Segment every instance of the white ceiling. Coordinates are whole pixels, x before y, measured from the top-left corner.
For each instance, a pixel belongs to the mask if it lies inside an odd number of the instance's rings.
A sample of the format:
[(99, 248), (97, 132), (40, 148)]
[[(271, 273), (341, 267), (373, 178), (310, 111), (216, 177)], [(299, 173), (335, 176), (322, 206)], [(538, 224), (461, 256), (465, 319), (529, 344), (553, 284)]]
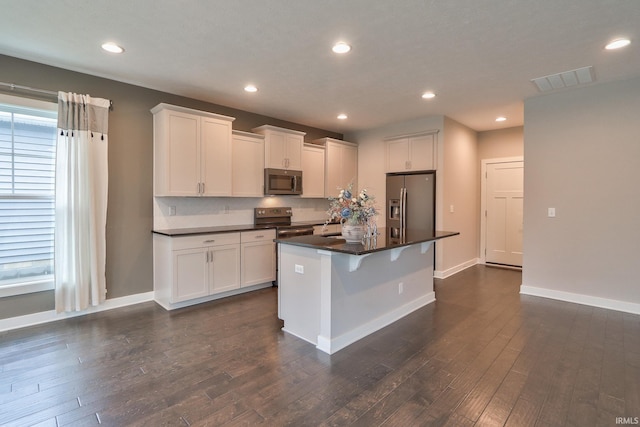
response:
[[(0, 53), (185, 96), (342, 133), (430, 115), (446, 115), (478, 131), (523, 125), (523, 100), (539, 94), (531, 79), (591, 65), (594, 69), (595, 84), (640, 75), (640, 0), (206, 0), (0, 0)], [(621, 35), (632, 39), (632, 45), (619, 51), (604, 51), (604, 44)], [(101, 51), (100, 44), (112, 40), (126, 48), (125, 53), (118, 56)], [(341, 39), (354, 46), (350, 53), (341, 57), (331, 52), (331, 45)], [(247, 82), (259, 86), (255, 95), (242, 91)], [(420, 98), (427, 89), (438, 93), (435, 99), (428, 101)], [(336, 120), (338, 112), (350, 115), (347, 121)], [(506, 122), (495, 123), (496, 116), (507, 116)]]

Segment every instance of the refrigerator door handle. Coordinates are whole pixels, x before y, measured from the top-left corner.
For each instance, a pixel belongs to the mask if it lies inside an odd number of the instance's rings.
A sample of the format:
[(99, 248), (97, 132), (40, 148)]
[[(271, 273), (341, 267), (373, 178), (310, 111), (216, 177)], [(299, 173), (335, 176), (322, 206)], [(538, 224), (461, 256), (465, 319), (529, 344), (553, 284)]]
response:
[(404, 235), (404, 231), (405, 233), (407, 222), (406, 224), (407, 218), (407, 187), (403, 188), (402, 211), (402, 231)]
[(403, 186), (400, 190), (400, 230), (403, 230), (405, 225), (405, 192), (406, 190)]
[(401, 187), (400, 190), (400, 231), (404, 225), (404, 222), (402, 218), (404, 217), (404, 187)]

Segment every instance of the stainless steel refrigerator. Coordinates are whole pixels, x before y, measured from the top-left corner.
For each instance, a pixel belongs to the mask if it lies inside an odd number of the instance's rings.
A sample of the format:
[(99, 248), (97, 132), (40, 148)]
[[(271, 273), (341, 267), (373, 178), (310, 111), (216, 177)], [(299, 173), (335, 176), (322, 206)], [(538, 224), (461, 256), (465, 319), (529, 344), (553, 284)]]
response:
[(426, 172), (413, 174), (387, 174), (386, 185), (386, 223), (390, 241), (402, 239), (413, 230), (419, 230), (433, 233), (435, 229), (435, 172)]

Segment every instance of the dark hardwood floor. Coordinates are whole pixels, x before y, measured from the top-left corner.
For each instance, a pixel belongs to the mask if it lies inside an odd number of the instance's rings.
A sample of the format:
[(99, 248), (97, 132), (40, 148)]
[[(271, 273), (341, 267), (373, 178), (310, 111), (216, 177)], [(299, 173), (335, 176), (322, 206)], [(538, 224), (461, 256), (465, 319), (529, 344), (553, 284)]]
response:
[(449, 425), (454, 426), (612, 426), (631, 423), (640, 416), (640, 316), (518, 294), (522, 276), (517, 271), (475, 266), (445, 280), (436, 280), (436, 302), (331, 356), (316, 350), (314, 346), (282, 332), (276, 315), (277, 291), (272, 288), (172, 312), (148, 303), (0, 334), (0, 426), (54, 426), (129, 425), (226, 426), (262, 424), (272, 426), (381, 426)]

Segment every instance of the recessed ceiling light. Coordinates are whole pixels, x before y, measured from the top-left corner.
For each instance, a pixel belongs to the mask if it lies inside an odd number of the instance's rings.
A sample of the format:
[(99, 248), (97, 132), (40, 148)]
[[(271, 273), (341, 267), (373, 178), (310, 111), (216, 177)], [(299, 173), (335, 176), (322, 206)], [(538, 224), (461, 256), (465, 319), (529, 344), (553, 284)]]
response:
[(605, 49), (610, 50), (618, 49), (629, 45), (631, 40), (627, 39), (618, 39), (608, 43), (605, 47)]
[(112, 42), (108, 42), (101, 45), (102, 49), (108, 52), (113, 53), (120, 53), (124, 52), (124, 49), (120, 46)]
[(501, 116), (499, 117), (498, 117), (494, 120), (497, 122), (502, 122), (507, 120), (506, 117)]
[(335, 53), (342, 54), (349, 52), (351, 50), (351, 46), (344, 42), (338, 42), (332, 47), (332, 51)]
[(431, 99), (435, 97), (436, 95), (435, 93), (431, 92), (426, 92), (422, 94), (422, 98), (425, 99)]
[(258, 91), (258, 88), (254, 85), (250, 85), (252, 84), (245, 86), (244, 90), (247, 92), (253, 93)]
[(345, 120), (349, 117), (346, 114), (342, 113), (337, 116), (337, 119), (341, 120)]

